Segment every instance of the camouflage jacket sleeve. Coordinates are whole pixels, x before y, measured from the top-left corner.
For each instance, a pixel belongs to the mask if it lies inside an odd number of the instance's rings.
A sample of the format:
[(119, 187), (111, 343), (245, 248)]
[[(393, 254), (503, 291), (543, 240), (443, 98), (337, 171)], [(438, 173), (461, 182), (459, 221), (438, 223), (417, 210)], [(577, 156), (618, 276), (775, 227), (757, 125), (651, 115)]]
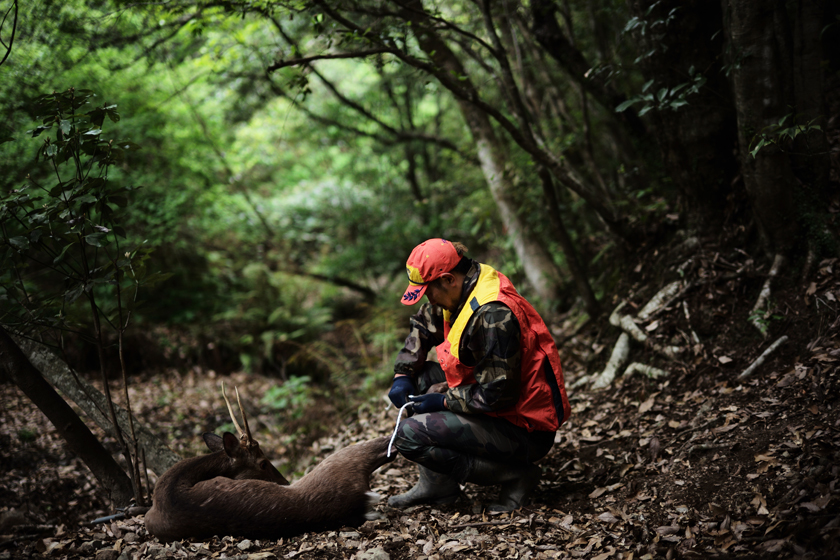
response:
[(520, 328), (516, 317), (508, 307), (498, 302), (491, 302), (479, 308), (470, 319), (462, 338), (459, 352), (461, 361), (466, 365), (474, 367), (475, 384), (449, 388), (446, 394), (446, 403), (450, 410), (463, 413), (481, 413), (502, 410), (514, 406), (519, 397), (521, 372)]
[(443, 342), (443, 317), (442, 310), (438, 307), (425, 302), (420, 308), (418, 312), (410, 318), (410, 329), (403, 348), (399, 353), (396, 359), (394, 369), (395, 374), (406, 374), (417, 380), (417, 374), (425, 363), (429, 351)]

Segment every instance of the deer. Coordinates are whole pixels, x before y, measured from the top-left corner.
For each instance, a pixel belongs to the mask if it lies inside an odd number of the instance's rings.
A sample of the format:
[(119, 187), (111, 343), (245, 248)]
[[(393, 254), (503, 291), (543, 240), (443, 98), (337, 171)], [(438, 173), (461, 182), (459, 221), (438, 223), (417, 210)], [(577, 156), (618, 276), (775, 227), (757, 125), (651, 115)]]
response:
[(252, 436), (237, 390), (236, 397), (245, 426), (243, 431), (237, 422), (222, 385), (222, 392), (239, 438), (228, 431), (221, 436), (210, 433), (203, 434), (204, 442), (212, 452), (180, 461), (168, 469), (158, 480), (153, 493), (153, 505), (145, 515), (145, 524), (149, 533), (164, 542), (187, 539), (206, 539), (215, 535), (253, 538), (276, 539), (313, 531), (321, 531), (361, 525), (365, 520), (378, 518), (373, 506), (381, 497), (370, 490), (370, 479), (373, 471), (394, 459), (387, 454), (389, 437), (382, 437), (342, 448), (324, 460), (299, 480), (290, 484), (265, 456)]

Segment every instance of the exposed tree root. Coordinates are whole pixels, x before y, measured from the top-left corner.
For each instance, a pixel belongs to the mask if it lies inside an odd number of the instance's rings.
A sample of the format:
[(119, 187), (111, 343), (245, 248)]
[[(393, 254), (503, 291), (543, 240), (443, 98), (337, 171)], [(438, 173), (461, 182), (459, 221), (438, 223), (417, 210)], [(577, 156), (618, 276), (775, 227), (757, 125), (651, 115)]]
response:
[(615, 378), (618, 370), (626, 361), (629, 355), (629, 337), (627, 333), (622, 333), (617, 341), (607, 365), (601, 374), (596, 377), (591, 389), (600, 389), (605, 388), (610, 385)]
[(644, 321), (650, 318), (657, 311), (664, 307), (664, 303), (678, 294), (683, 286), (683, 281), (675, 281), (659, 290), (643, 308), (637, 315), (637, 319)]
[[(619, 312), (623, 307), (625, 303), (621, 303), (612, 313), (609, 320), (611, 324), (620, 328), (639, 342), (647, 345), (656, 352), (670, 359), (676, 359), (677, 355), (682, 352), (683, 349), (677, 346), (663, 345), (650, 341), (648, 336), (638, 325), (633, 318), (628, 315), (620, 315)], [(668, 292), (665, 292), (673, 285), (669, 285), (658, 293), (651, 301), (661, 301), (668, 297)], [(649, 304), (642, 310), (649, 309), (653, 310), (645, 314), (648, 317), (659, 308)]]
[(633, 362), (624, 370), (624, 378), (634, 373), (640, 373), (652, 379), (657, 379), (657, 378), (666, 376), (669, 374), (664, 370), (648, 365), (637, 362)]
[(694, 330), (691, 324), (691, 319), (687, 302), (683, 301), (682, 303), (685, 316), (691, 336), (691, 340), (693, 344), (693, 351), (695, 355), (702, 353), (703, 346), (698, 336)]
[[(623, 301), (614, 309), (609, 318), (609, 322), (623, 331), (614, 347), (610, 358), (605, 368), (600, 374), (579, 380), (575, 385), (581, 385), (593, 379), (592, 389), (602, 389), (608, 387), (614, 380), (618, 371), (628, 359), (630, 337), (643, 344), (671, 360), (676, 359), (677, 355), (682, 352), (683, 348), (677, 346), (663, 345), (653, 342), (650, 338), (637, 324), (635, 320), (646, 320), (660, 311), (664, 307), (687, 290), (689, 286), (680, 281), (676, 281), (664, 287), (644, 306), (635, 319), (629, 315), (622, 315), (620, 312), (627, 303)], [(639, 363), (633, 363), (625, 370), (624, 375), (635, 373), (642, 373), (653, 379), (668, 374), (663, 370)]]
[(759, 331), (763, 336), (767, 337), (767, 327), (765, 322), (767, 311), (765, 307), (770, 296), (772, 281), (778, 274), (785, 262), (784, 256), (780, 254), (776, 254), (773, 263), (757, 300), (751, 312), (749, 320)]
[(774, 351), (783, 343), (788, 340), (788, 336), (784, 335), (777, 340), (771, 345), (748, 367), (738, 376), (738, 380), (743, 380), (752, 374), (756, 368), (763, 364), (767, 356), (768, 356)]

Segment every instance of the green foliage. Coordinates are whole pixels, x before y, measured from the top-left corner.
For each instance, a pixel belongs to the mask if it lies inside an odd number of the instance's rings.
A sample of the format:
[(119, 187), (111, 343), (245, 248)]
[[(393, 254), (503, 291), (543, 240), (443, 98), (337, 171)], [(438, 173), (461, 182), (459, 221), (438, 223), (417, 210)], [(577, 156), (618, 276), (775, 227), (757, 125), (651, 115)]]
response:
[(132, 245), (122, 240), (127, 236), (121, 222), (131, 194), (135, 189), (109, 180), (108, 169), (123, 163), (128, 152), (139, 149), (134, 142), (107, 140), (102, 135), (106, 120), (116, 124), (120, 118), (114, 104), (92, 105), (95, 95), (92, 91), (71, 89), (64, 92), (45, 95), (36, 100), (33, 112), (39, 115), (40, 125), (27, 132), (33, 137), (45, 135), (34, 159), (42, 165), (28, 177), (27, 184), (0, 195), (0, 300), (4, 303), (0, 321), (19, 329), (47, 327), (84, 331), (87, 320), (97, 324), (100, 313), (107, 323), (119, 331), (138, 301), (138, 288), (165, 280), (165, 275), (147, 273), (146, 265), (151, 249), (143, 243)]
[(325, 291), (317, 284), (300, 277), (281, 272), (273, 272), (263, 263), (250, 263), (243, 268), (241, 281), (232, 297), (231, 306), (217, 315), (215, 320), (233, 323), (241, 334), (237, 344), (243, 365), (249, 370), (273, 370), (285, 375), (286, 368), (307, 355), (307, 345), (332, 328), (332, 304), (337, 303), (335, 292)]
[(268, 390), (261, 400), (262, 403), (293, 418), (300, 418), (303, 414), (306, 408), (312, 401), (312, 389), (309, 384), (312, 379), (308, 376), (302, 376), (298, 377), (292, 377), (280, 385), (275, 385)]
[(647, 81), (642, 88), (642, 92), (618, 105), (614, 110), (618, 113), (623, 112), (636, 103), (644, 103), (638, 114), (642, 116), (652, 110), (670, 110), (675, 111), (688, 104), (687, 98), (691, 95), (699, 92), (700, 88), (704, 86), (707, 79), (692, 66), (689, 70), (690, 81), (679, 84), (670, 88), (664, 87), (656, 89), (654, 80)]
[(668, 27), (675, 20), (677, 15), (681, 8), (678, 6), (673, 8), (666, 14), (660, 17), (653, 17), (653, 14), (662, 3), (662, 1), (658, 1), (652, 3), (647, 9), (642, 17), (635, 16), (629, 19), (622, 31), (622, 34), (634, 33), (648, 40), (650, 44), (654, 45), (652, 49), (637, 56), (632, 63), (637, 64), (643, 60), (654, 55), (658, 49), (663, 49), (663, 41), (665, 34), (668, 33)]
[(754, 159), (758, 152), (767, 145), (777, 145), (781, 151), (790, 151), (792, 143), (798, 136), (803, 135), (807, 136), (810, 132), (818, 131), (822, 131), (821, 125), (813, 124), (821, 119), (821, 116), (801, 123), (799, 116), (789, 113), (781, 118), (777, 123), (774, 123), (764, 128), (751, 139), (750, 146), (750, 153)]
[(769, 304), (767, 311), (759, 310), (753, 311), (748, 318), (749, 322), (757, 327), (762, 334), (766, 335), (770, 327), (772, 321), (783, 321), (785, 317), (777, 313), (770, 313), (774, 306)]
[(19, 440), (24, 443), (30, 443), (34, 441), (38, 438), (38, 432), (30, 428), (25, 427), (17, 430), (17, 436)]

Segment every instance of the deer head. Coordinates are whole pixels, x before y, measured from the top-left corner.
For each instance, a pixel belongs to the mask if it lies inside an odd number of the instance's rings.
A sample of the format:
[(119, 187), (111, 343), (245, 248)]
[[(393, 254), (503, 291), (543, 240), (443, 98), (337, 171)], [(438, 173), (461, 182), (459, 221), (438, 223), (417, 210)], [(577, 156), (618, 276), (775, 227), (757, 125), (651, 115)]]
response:
[(204, 433), (203, 438), (210, 451), (222, 456), (219, 452), (223, 451), (229, 462), (218, 475), (240, 480), (248, 479), (265, 480), (283, 485), (290, 484), (265, 456), (261, 450), (257, 441), (252, 438), (245, 412), (240, 399), (238, 388), (235, 387), (237, 401), (245, 428), (244, 432), (237, 421), (230, 403), (226, 395), (224, 382), (221, 383), (222, 393), (232, 421), (239, 434), (239, 440), (231, 432), (225, 432), (222, 437), (211, 433)]

